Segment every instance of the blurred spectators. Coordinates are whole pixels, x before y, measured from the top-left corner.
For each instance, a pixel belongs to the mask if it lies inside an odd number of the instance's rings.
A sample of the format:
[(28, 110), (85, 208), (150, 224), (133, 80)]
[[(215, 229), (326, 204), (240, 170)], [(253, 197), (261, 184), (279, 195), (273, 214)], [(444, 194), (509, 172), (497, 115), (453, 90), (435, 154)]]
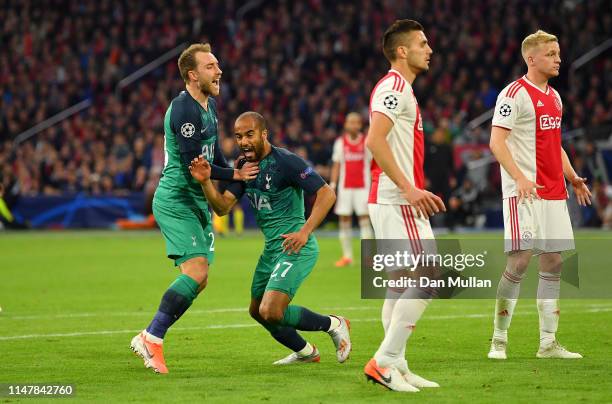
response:
[(484, 224), (484, 219), (480, 214), (479, 208), (480, 192), (471, 179), (469, 177), (464, 179), (461, 185), (453, 191), (448, 201), (446, 224), (451, 230), (459, 226), (473, 227), (482, 228)]
[(430, 139), (426, 144), (425, 157), (425, 165), (424, 169), (428, 180), (427, 189), (440, 197), (447, 202), (453, 184), (455, 183), (453, 165), (453, 151), (448, 139), (447, 132), (441, 128), (437, 128), (433, 133)]
[[(367, 118), (370, 89), (389, 67), (379, 48), (383, 30), (396, 18), (410, 17), (422, 22), (434, 52), (430, 71), (414, 82), (414, 91), (420, 102), (428, 144), (427, 173), (432, 189), (448, 200), (452, 189), (464, 189), (464, 177), (483, 195), (499, 197), (487, 152), (473, 150), (463, 158), (463, 173), (455, 173), (448, 161), (455, 145), (488, 144), (489, 122), (474, 128), (466, 124), (492, 107), (500, 88), (526, 71), (519, 50), (522, 38), (540, 27), (559, 36), (563, 61), (561, 75), (551, 82), (564, 98), (564, 129), (603, 127), (612, 123), (612, 63), (608, 52), (570, 74), (571, 62), (608, 38), (612, 15), (605, 0), (552, 2), (494, 1), (374, 1), (267, 1), (243, 15), (238, 1), (210, 0), (203, 5), (193, 0), (156, 0), (152, 2), (120, 2), (85, 0), (0, 1), (1, 32), (0, 67), (0, 171), (4, 173), (5, 189), (22, 195), (55, 194), (68, 192), (113, 193), (140, 191), (152, 196), (163, 165), (163, 116), (169, 102), (184, 88), (174, 59), (125, 89), (117, 89), (118, 81), (179, 44), (209, 40), (224, 70), (219, 106), (221, 135), (231, 136), (234, 118), (247, 109), (258, 110), (268, 120), (272, 143), (290, 148), (314, 164), (320, 173), (327, 176), (332, 144), (348, 112), (357, 111)], [(94, 105), (12, 148), (12, 140), (24, 130), (86, 98)], [(593, 179), (599, 172), (594, 143), (585, 147), (582, 165)]]

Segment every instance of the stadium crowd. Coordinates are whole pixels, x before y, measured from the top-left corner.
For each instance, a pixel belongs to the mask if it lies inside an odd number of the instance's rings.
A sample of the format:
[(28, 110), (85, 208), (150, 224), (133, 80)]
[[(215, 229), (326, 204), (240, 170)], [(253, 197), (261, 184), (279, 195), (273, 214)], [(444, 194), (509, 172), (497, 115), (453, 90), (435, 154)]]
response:
[[(498, 91), (525, 71), (520, 54), (520, 40), (540, 27), (559, 36), (563, 62), (560, 77), (552, 82), (564, 99), (564, 133), (583, 127), (589, 135), (612, 124), (612, 60), (605, 54), (575, 71), (569, 71), (571, 62), (608, 38), (612, 15), (606, 1), (449, 1), (311, 1), (299, 2), (282, 1), (252, 2), (240, 8), (236, 1), (210, 0), (203, 6), (195, 1), (114, 2), (106, 0), (57, 0), (25, 1), (9, 0), (0, 3), (0, 18), (3, 22), (0, 55), (0, 183), (13, 200), (20, 195), (57, 194), (82, 191), (97, 194), (137, 191), (154, 192), (163, 164), (163, 119), (168, 103), (184, 88), (174, 58), (132, 85), (118, 89), (118, 81), (181, 43), (210, 41), (224, 71), (219, 105), (221, 134), (230, 137), (233, 119), (244, 110), (257, 110), (267, 118), (274, 144), (284, 146), (307, 158), (324, 176), (328, 175), (333, 141), (340, 133), (347, 112), (359, 111), (367, 122), (369, 93), (388, 66), (379, 47), (383, 29), (394, 19), (408, 16), (422, 22), (434, 52), (430, 72), (415, 81), (414, 90), (420, 100), (427, 140), (426, 172), (429, 189), (443, 197), (451, 211), (445, 225), (474, 225), (488, 200), (499, 202), (499, 168), (491, 162), (488, 146), (490, 119), (475, 127), (468, 124), (494, 106)], [(597, 206), (585, 222), (595, 225), (611, 220), (612, 195), (596, 160), (593, 139), (581, 137), (568, 143), (568, 152), (579, 170), (589, 177)], [(75, 103), (89, 98), (92, 106), (18, 144), (13, 143), (18, 134)]]

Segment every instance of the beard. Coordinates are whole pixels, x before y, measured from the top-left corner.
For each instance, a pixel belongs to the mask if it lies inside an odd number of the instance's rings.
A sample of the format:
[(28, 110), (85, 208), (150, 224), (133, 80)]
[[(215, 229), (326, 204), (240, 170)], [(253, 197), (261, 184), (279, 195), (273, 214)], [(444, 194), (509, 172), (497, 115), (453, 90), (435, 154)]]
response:
[(264, 143), (263, 138), (260, 142), (252, 144), (248, 149), (248, 151), (242, 150), (241, 151), (244, 156), (248, 162), (255, 162), (259, 161), (263, 158), (264, 150)]
[(218, 89), (214, 87), (211, 81), (207, 81), (201, 80), (198, 83), (198, 87), (201, 92), (205, 95), (210, 96), (215, 96), (219, 94)]
[(255, 161), (259, 161), (263, 158), (264, 150), (264, 143), (262, 140), (261, 142), (255, 145), (254, 144)]

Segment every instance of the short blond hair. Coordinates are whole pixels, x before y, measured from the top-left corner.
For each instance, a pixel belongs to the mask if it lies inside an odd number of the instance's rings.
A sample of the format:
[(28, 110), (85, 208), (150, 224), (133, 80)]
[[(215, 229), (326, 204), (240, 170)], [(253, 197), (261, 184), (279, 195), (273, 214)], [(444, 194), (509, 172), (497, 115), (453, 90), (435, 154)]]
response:
[(525, 56), (527, 52), (543, 43), (554, 42), (558, 42), (558, 38), (554, 35), (546, 32), (542, 30), (539, 30), (529, 35), (522, 41), (521, 50), (522, 55)]
[(189, 81), (188, 72), (197, 68), (197, 64), (195, 56), (199, 52), (211, 53), (212, 51), (210, 44), (206, 43), (195, 43), (197, 44), (192, 44), (186, 49), (182, 52), (178, 60), (178, 65), (181, 76), (186, 83), (190, 82)]
[(356, 117), (357, 118), (361, 121), (363, 120), (361, 114), (357, 112), (353, 111), (347, 114), (345, 118), (345, 121), (352, 117)]

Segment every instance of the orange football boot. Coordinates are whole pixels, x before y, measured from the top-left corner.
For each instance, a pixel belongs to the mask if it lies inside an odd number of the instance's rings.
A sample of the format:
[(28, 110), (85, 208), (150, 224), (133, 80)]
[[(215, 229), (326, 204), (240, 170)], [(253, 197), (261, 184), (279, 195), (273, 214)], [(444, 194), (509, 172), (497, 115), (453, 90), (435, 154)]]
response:
[(345, 257), (343, 257), (336, 261), (335, 266), (338, 267), (345, 267), (350, 265), (354, 262), (353, 261), (351, 258)]
[(146, 339), (144, 332), (141, 332), (133, 338), (130, 345), (132, 350), (143, 359), (145, 367), (153, 369), (157, 373), (164, 374), (168, 374), (168, 369), (165, 363), (163, 352), (163, 345), (151, 342)]

